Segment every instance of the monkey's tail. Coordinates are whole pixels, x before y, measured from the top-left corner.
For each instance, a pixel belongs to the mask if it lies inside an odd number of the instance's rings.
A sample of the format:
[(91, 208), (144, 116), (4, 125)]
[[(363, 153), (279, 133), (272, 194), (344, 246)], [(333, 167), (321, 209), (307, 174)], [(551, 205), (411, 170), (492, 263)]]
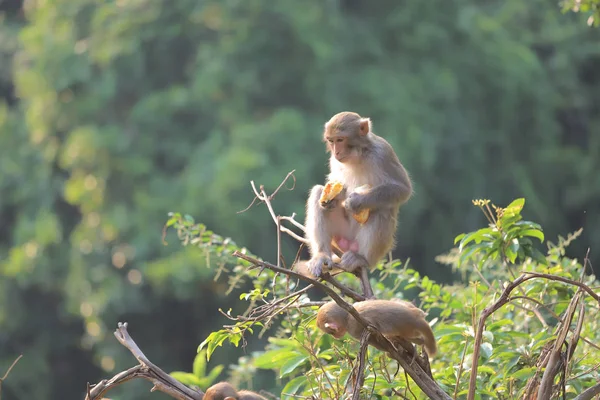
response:
[(300, 274), (308, 277), (313, 279), (317, 278), (312, 274), (308, 268), (308, 260), (299, 260), (293, 264), (292, 269), (293, 270)]
[(424, 346), (429, 356), (432, 357), (437, 353), (437, 346), (435, 337), (432, 330), (430, 326), (426, 320), (422, 320), (422, 323), (420, 327), (420, 331), (424, 338)]

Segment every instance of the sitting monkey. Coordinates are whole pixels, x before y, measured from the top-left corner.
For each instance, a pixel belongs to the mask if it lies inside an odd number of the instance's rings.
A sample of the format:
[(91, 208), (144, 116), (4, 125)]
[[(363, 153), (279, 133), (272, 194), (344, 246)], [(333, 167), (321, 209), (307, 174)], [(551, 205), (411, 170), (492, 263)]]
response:
[[(400, 206), (408, 200), (412, 193), (412, 185), (408, 174), (389, 143), (384, 139), (371, 131), (371, 120), (352, 112), (342, 112), (333, 116), (325, 125), (323, 136), (327, 144), (327, 151), (331, 152), (328, 182), (335, 182), (343, 185), (343, 191), (331, 201), (322, 201), (324, 186), (318, 185), (312, 188), (306, 207), (306, 238), (308, 239), (311, 258), (306, 264), (306, 269), (316, 277), (322, 275), (323, 267), (332, 268), (332, 243), (344, 252), (339, 262), (340, 268), (350, 272), (371, 269), (394, 247), (397, 224), (397, 216)], [(368, 210), (368, 217), (364, 223), (350, 216), (364, 215), (364, 210)], [(365, 297), (373, 297), (369, 287), (364, 287)]]

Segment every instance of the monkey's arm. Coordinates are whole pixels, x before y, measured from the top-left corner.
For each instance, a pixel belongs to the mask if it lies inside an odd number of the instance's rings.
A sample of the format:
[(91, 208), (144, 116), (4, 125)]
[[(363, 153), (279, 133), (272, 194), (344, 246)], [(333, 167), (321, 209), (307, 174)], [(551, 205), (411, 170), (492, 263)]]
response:
[(371, 189), (367, 193), (361, 194), (354, 192), (350, 193), (345, 202), (347, 210), (353, 213), (359, 212), (364, 209), (375, 210), (385, 208), (393, 208), (406, 202), (410, 197), (412, 193), (412, 186), (408, 183), (400, 182), (388, 183), (376, 186)]

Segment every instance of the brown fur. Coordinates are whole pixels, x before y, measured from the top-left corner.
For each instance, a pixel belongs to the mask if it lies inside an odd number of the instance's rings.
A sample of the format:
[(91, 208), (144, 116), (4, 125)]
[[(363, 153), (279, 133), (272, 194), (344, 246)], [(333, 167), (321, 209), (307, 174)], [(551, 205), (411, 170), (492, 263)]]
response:
[[(397, 300), (370, 300), (354, 303), (353, 306), (362, 317), (393, 343), (395, 338), (404, 339), (420, 345), (424, 345), (427, 352), (430, 357), (434, 356), (437, 351), (436, 341), (431, 328), (425, 319), (425, 313), (411, 303), (395, 299)], [(347, 332), (356, 339), (360, 340), (364, 328), (354, 317), (332, 300), (319, 309), (317, 316), (317, 325), (320, 329), (336, 338), (341, 338)], [(371, 338), (369, 343), (380, 350), (384, 350), (375, 338)]]
[(244, 390), (237, 392), (233, 386), (227, 382), (219, 382), (206, 390), (203, 400), (265, 400), (265, 398), (252, 391)]
[(219, 382), (206, 390), (203, 400), (224, 400), (235, 399), (237, 400), (238, 396), (237, 392), (233, 386), (227, 382)]
[(261, 396), (254, 392), (246, 390), (242, 390), (240, 391), (239, 392), (239, 396), (238, 400), (266, 400), (265, 397)]
[[(309, 241), (311, 258), (305, 266), (312, 275), (321, 276), (323, 266), (332, 266), (332, 240), (334, 236), (342, 236), (357, 245), (358, 251), (346, 250), (340, 261), (340, 267), (347, 271), (353, 272), (362, 267), (372, 268), (394, 247), (397, 224), (397, 216), (400, 206), (408, 200), (413, 192), (409, 176), (389, 143), (384, 139), (371, 132), (371, 121), (353, 112), (343, 112), (333, 116), (325, 125), (323, 136), (327, 144), (327, 151), (331, 153), (329, 165), (330, 171), (327, 180), (332, 182), (336, 181), (344, 184), (344, 191), (332, 202), (324, 206), (319, 202), (323, 189), (322, 185), (314, 186), (307, 201), (306, 222), (306, 236)], [(366, 224), (360, 224), (350, 216), (365, 209), (371, 210)], [(371, 189), (364, 193), (359, 194), (355, 190), (364, 185), (370, 185)]]

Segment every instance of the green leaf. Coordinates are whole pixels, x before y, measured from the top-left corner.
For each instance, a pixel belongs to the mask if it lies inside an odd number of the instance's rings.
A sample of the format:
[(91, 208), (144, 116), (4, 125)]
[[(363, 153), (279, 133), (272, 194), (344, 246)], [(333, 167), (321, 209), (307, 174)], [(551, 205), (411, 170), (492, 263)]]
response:
[(201, 384), (201, 380), (196, 376), (190, 373), (178, 371), (174, 371), (169, 374), (171, 376), (175, 379), (184, 384), (188, 386), (193, 386), (191, 385), (200, 386)]
[(307, 383), (307, 379), (305, 375), (300, 376), (295, 378), (291, 380), (286, 384), (282, 390), (281, 394), (283, 399), (291, 398), (289, 399), (296, 398), (289, 395), (295, 395), (302, 386)]
[(538, 239), (543, 243), (544, 239), (544, 235), (543, 232), (537, 229), (528, 229), (524, 230), (518, 232), (519, 235), (523, 236), (527, 236), (534, 237)]
[(205, 375), (206, 365), (207, 364), (205, 351), (203, 350), (199, 352), (198, 353), (195, 358), (193, 364), (193, 373), (195, 376), (202, 377)]
[(537, 370), (537, 368), (535, 367), (528, 367), (519, 370), (511, 375), (512, 378), (519, 380), (526, 380), (533, 376)]
[(259, 368), (270, 369), (276, 368), (280, 368), (288, 359), (296, 356), (298, 354), (296, 352), (284, 349), (279, 349), (275, 350), (268, 351), (259, 356), (254, 359), (255, 366)]
[(532, 248), (531, 251), (530, 256), (537, 262), (543, 265), (547, 266), (548, 264), (548, 262), (545, 256), (538, 250), (534, 248)]
[(494, 331), (501, 327), (505, 326), (514, 325), (514, 321), (510, 319), (501, 319), (503, 320), (496, 321), (492, 323), (491, 323), (487, 326), (487, 330), (492, 331)]
[(506, 207), (505, 208), (505, 216), (507, 212), (513, 215), (520, 212), (523, 208), (525, 203), (525, 199), (523, 198), (520, 198), (516, 199), (512, 202)]
[(280, 378), (282, 378), (287, 375), (293, 372), (297, 367), (301, 365), (308, 360), (308, 357), (304, 355), (300, 355), (295, 357), (294, 357), (287, 361), (287, 362), (283, 364), (280, 370)]
[(493, 347), (491, 343), (486, 342), (481, 344), (481, 355), (485, 357), (484, 358), (488, 359), (492, 353), (493, 349)]
[(218, 377), (221, 373), (224, 368), (224, 365), (217, 365), (210, 371), (204, 379), (205, 380), (206, 380), (208, 384), (212, 384)]

